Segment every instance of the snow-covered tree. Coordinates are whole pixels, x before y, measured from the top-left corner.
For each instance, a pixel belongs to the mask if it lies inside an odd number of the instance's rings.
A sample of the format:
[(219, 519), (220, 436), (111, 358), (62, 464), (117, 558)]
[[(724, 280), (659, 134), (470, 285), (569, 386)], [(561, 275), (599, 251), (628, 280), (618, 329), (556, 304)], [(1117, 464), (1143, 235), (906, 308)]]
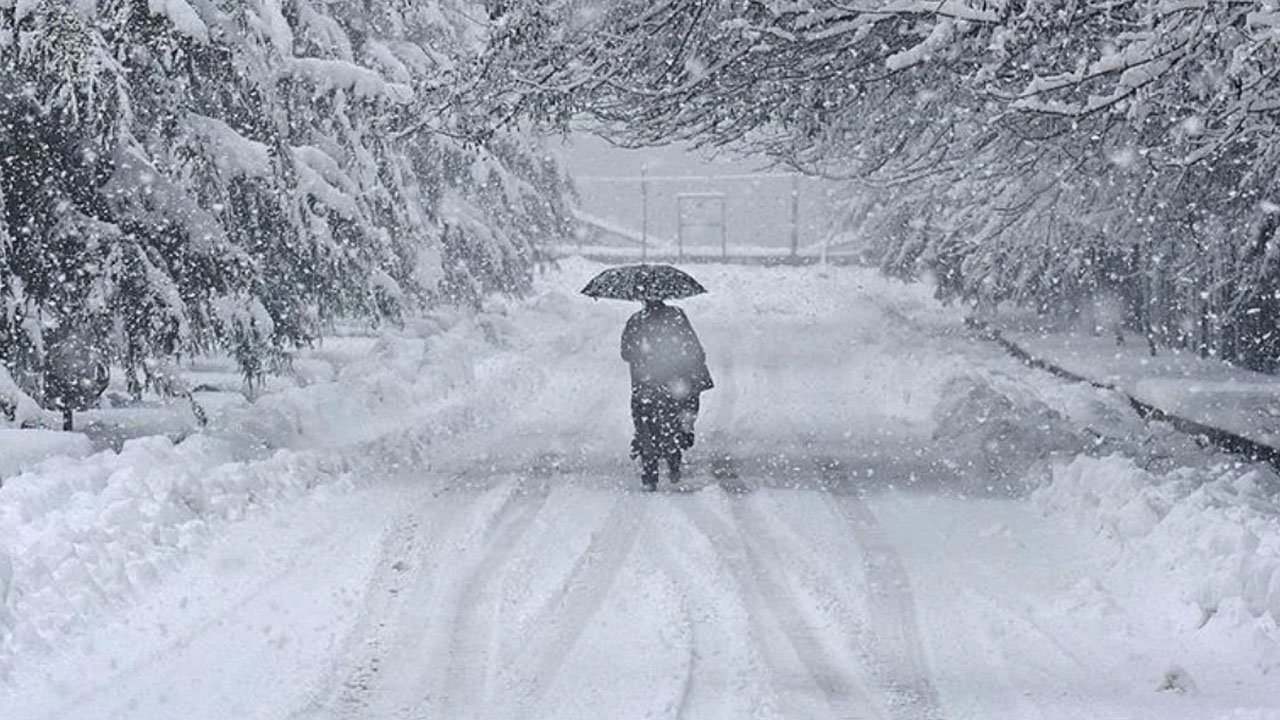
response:
[(480, 4), (463, 0), (342, 3), (302, 0), (0, 0), (0, 343), (0, 360), (21, 383), (39, 393), (51, 346), (73, 336), (89, 351), (122, 364), (141, 386), (151, 358), (221, 348), (232, 352), (250, 377), (266, 371), (292, 347), (317, 336), (327, 319), (339, 315), (392, 319), (418, 303), (473, 299), (475, 292), (523, 288), (537, 239), (566, 230), (565, 180), (533, 140), (520, 130), (503, 130), (475, 143), (461, 143), (441, 132), (446, 121), (421, 123), (425, 108), (444, 107), (467, 82), (485, 37)]
[(1277, 292), (1272, 246), (1280, 238), (1266, 216), (1277, 203), (1280, 144), (1280, 11), (1272, 0), (1221, 3), (1115, 2), (1111, 0), (945, 0), (941, 2), (807, 0), (803, 2), (565, 0), (503, 3), (484, 114), (496, 117), (529, 114), (554, 123), (583, 114), (622, 141), (641, 145), (676, 138), (761, 152), (802, 170), (850, 180), (850, 224), (873, 234), (881, 261), (902, 273), (931, 265), (944, 294), (978, 300), (1032, 302), (1047, 309), (1073, 310), (1094, 292), (1121, 296), (1129, 324), (1156, 342), (1187, 344), (1265, 367), (1275, 361), (1268, 327), (1278, 321), (1264, 300)]

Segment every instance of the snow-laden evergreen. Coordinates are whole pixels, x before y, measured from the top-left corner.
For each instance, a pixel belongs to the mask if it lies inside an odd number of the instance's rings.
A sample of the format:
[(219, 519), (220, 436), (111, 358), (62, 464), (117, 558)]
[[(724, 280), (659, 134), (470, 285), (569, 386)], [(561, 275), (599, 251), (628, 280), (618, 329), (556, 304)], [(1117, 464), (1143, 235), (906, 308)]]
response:
[(0, 0), (0, 360), (21, 386), (38, 393), (50, 346), (76, 337), (145, 382), (152, 358), (215, 349), (230, 350), (250, 377), (268, 370), (292, 347), (315, 337), (337, 315), (389, 319), (422, 302), (472, 301), (482, 291), (521, 289), (526, 282), (535, 238), (565, 232), (565, 179), (535, 142), (519, 131), (506, 131), (466, 145), (436, 131), (453, 88), (463, 86), (484, 38), (479, 4), (458, 0), (439, 2), (336, 3), (302, 0)]

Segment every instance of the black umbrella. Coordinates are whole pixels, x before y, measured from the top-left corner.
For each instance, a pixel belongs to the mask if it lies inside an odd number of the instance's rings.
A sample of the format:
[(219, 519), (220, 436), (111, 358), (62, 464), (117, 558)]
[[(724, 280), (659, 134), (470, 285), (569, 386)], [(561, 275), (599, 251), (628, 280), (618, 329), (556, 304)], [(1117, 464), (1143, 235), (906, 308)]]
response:
[(592, 279), (581, 292), (589, 297), (640, 301), (651, 300), (681, 299), (708, 292), (701, 284), (683, 271), (669, 265), (657, 264), (638, 264), (609, 268)]

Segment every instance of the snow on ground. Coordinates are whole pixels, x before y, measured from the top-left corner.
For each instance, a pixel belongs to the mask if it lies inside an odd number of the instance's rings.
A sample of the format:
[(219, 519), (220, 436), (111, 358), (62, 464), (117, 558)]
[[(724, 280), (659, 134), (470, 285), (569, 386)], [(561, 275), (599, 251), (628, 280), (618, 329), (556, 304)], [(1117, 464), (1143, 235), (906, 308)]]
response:
[[(344, 364), (334, 381), (267, 394), (254, 403), (232, 403), (213, 416), (207, 432), (176, 442), (164, 434), (125, 441), (121, 452), (105, 451), (89, 455), (83, 435), (65, 435), (65, 454), (47, 459), (6, 480), (0, 491), (0, 674), (4, 676), (32, 652), (56, 646), (113, 607), (142, 596), (158, 577), (177, 567), (218, 525), (305, 494), (318, 485), (357, 486), (360, 472), (388, 474), (417, 461), (422, 447), (468, 426), (483, 403), (467, 395), (475, 363), (494, 350), (486, 336), (500, 319), (501, 309), (474, 319), (437, 321), (381, 338), (364, 358)], [(31, 454), (42, 449), (51, 433), (13, 430), (6, 433), (31, 433)], [(113, 428), (129, 426), (112, 417)]]
[(1131, 337), (1121, 346), (1113, 336), (1074, 332), (1032, 331), (1005, 332), (1008, 338), (1035, 355), (1097, 382), (1109, 384), (1135, 398), (1175, 415), (1229, 431), (1266, 445), (1280, 448), (1280, 387), (1272, 376), (1232, 366), (1214, 358), (1202, 358), (1192, 351), (1161, 347), (1153, 357), (1141, 337)]
[(80, 458), (92, 452), (92, 443), (84, 434), (38, 429), (14, 429), (0, 427), (0, 479), (17, 474), (49, 458), (62, 457)]
[(1277, 547), (1272, 473), (1241, 466), (1136, 418), (1117, 395), (1030, 371), (965, 330), (957, 311), (936, 306), (925, 287), (896, 284), (859, 269), (696, 267), (710, 294), (682, 303), (703, 339), (717, 387), (708, 393), (685, 483), (645, 495), (628, 460), (627, 376), (616, 343), (631, 306), (575, 295), (600, 265), (568, 259), (524, 302), (497, 305), (476, 318), (438, 318), (373, 341), (339, 342), (311, 356), (330, 367), (251, 402), (226, 402), (205, 433), (176, 443), (163, 436), (128, 441), (121, 452), (46, 460), (0, 487), (0, 717), (7, 718), (815, 718), (932, 719), (953, 718), (1278, 718)]
[[(1155, 474), (1136, 466), (1130, 458), (1114, 455), (1101, 458), (1082, 457), (1052, 470), (1052, 481), (1036, 492), (1033, 499), (1046, 513), (1065, 516), (1095, 536), (1096, 553), (1115, 558), (1105, 576), (1112, 587), (1138, 598), (1155, 586), (1162, 589), (1143, 618), (1162, 634), (1182, 639), (1195, 648), (1196, 663), (1183, 663), (1192, 677), (1213, 678), (1213, 687), (1231, 687), (1239, 674), (1280, 672), (1280, 648), (1275, 620), (1280, 617), (1280, 505), (1275, 502), (1280, 479), (1271, 468), (1224, 464), (1200, 474), (1187, 468)], [(1226, 640), (1254, 647), (1258, 653), (1245, 659), (1247, 667), (1215, 663), (1216, 647)]]

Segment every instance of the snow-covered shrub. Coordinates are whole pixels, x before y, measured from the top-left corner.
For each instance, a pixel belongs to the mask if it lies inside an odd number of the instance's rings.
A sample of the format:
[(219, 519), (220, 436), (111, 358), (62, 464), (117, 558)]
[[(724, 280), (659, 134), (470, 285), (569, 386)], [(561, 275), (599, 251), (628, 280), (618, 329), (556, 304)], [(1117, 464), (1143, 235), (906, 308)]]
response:
[(13, 379), (5, 367), (0, 364), (0, 427), (11, 425), (19, 427), (28, 425), (53, 427), (55, 422), (54, 415), (42, 409)]

